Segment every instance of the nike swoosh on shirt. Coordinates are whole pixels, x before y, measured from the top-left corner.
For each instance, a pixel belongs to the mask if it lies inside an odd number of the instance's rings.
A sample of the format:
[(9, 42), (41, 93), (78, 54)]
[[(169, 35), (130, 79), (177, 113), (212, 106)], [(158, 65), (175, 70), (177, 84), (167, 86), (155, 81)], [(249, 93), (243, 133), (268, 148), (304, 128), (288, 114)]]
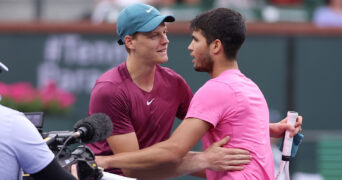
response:
[(154, 101), (154, 97), (152, 100), (146, 102), (147, 107), (148, 106)]
[(147, 13), (150, 13), (152, 11), (153, 7), (149, 8), (151, 9), (146, 10)]

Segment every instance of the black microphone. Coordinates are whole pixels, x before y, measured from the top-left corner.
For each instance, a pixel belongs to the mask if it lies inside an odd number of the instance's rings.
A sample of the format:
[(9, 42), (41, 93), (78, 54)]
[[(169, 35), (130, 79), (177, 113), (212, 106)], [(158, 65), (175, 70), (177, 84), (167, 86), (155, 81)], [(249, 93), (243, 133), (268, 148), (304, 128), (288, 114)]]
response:
[(74, 131), (73, 136), (75, 138), (80, 138), (83, 143), (91, 143), (105, 139), (112, 133), (113, 127), (110, 117), (103, 113), (97, 113), (78, 121), (74, 126), (75, 133)]

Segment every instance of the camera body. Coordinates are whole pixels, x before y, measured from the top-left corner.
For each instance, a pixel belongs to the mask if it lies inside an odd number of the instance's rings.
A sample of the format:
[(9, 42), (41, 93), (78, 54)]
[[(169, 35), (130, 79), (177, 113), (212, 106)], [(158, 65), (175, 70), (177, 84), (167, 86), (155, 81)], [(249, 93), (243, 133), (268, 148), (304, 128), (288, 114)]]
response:
[(86, 146), (80, 139), (73, 138), (73, 131), (57, 131), (43, 132), (43, 126), (44, 116), (43, 112), (29, 112), (23, 114), (32, 122), (41, 134), (43, 138), (46, 142), (49, 148), (55, 155), (58, 162), (62, 167), (70, 172), (71, 167), (73, 164), (77, 164), (77, 173), (80, 180), (98, 180), (102, 178), (103, 174), (101, 170), (98, 167), (95, 161), (95, 157), (91, 149)]

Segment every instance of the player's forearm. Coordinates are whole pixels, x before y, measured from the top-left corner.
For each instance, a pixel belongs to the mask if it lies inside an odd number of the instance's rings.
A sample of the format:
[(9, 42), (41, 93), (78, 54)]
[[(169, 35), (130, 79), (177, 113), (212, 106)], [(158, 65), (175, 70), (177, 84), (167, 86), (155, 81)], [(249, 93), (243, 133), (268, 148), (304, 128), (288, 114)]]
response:
[[(160, 143), (156, 144), (152, 146), (138, 151), (130, 152), (119, 153), (106, 159), (106, 162), (104, 168), (109, 167), (114, 167), (124, 169), (139, 169), (158, 168), (158, 166), (170, 163), (180, 163), (189, 151), (200, 139), (208, 130), (210, 126), (209, 124), (201, 120), (195, 119), (188, 119), (183, 121), (181, 125), (177, 128), (169, 139)], [(192, 126), (192, 129), (188, 128)]]
[(150, 169), (140, 170), (128, 170), (129, 174), (124, 174), (131, 177), (139, 178), (137, 179), (142, 180), (147, 179), (150, 180), (156, 180), (169, 178), (176, 177), (184, 175), (189, 174), (199, 177), (201, 177), (205, 178), (205, 173), (203, 169), (207, 168), (208, 164), (205, 158), (202, 153), (196, 152), (189, 152), (182, 160), (181, 162), (175, 163), (168, 163), (160, 164), (158, 167)]
[(202, 152), (189, 152), (182, 160), (182, 161), (177, 167), (176, 172), (173, 173), (177, 176), (181, 176), (186, 174), (190, 174), (194, 176), (201, 177), (205, 178), (205, 174), (204, 169), (207, 168), (208, 168), (209, 164), (207, 160)]
[(143, 169), (156, 168), (161, 165), (167, 163), (177, 163), (181, 162), (182, 158), (185, 154), (183, 150), (179, 146), (172, 143), (163, 142), (145, 149), (133, 152), (129, 152), (119, 153), (111, 156), (107, 156), (97, 157), (96, 162), (101, 166), (105, 168), (110, 167), (122, 168), (127, 169)]

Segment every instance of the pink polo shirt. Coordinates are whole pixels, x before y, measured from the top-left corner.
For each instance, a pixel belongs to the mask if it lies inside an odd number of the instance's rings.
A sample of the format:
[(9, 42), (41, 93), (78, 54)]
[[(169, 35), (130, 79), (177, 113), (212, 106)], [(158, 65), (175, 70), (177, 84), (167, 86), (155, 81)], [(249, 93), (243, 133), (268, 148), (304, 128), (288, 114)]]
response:
[(226, 136), (230, 136), (230, 140), (225, 147), (230, 147), (246, 149), (251, 153), (252, 157), (251, 164), (245, 165), (243, 171), (220, 172), (216, 172), (209, 170), (206, 171), (207, 180), (244, 180), (256, 179), (265, 180), (274, 179), (274, 169), (272, 153), (270, 144), (269, 125), (269, 112), (266, 101), (262, 93), (258, 87), (253, 81), (246, 77), (237, 69), (225, 71), (215, 78), (210, 80), (197, 91), (192, 100), (189, 109), (185, 118), (197, 118), (209, 123), (213, 126), (202, 139), (204, 149), (206, 149), (215, 142), (220, 140)]

